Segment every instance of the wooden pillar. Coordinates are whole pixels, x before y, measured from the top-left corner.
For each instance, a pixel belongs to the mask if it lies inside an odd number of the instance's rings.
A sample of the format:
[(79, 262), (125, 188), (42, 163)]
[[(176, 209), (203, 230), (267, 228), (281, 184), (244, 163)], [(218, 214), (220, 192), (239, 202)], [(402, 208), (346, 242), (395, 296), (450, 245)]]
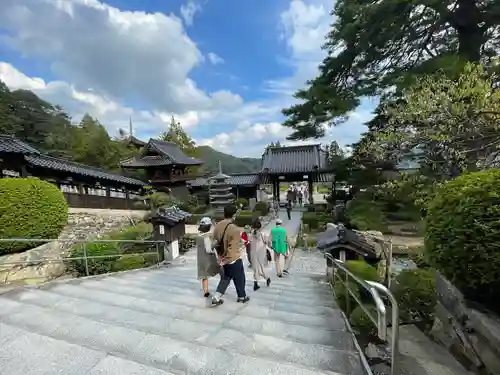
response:
[(281, 182), (278, 177), (277, 182), (277, 199), (279, 203), (280, 199), (280, 194), (281, 196), (280, 187)]
[(313, 201), (313, 182), (311, 174), (310, 173), (308, 177), (308, 181), (309, 199), (309, 203), (311, 204), (315, 203)]

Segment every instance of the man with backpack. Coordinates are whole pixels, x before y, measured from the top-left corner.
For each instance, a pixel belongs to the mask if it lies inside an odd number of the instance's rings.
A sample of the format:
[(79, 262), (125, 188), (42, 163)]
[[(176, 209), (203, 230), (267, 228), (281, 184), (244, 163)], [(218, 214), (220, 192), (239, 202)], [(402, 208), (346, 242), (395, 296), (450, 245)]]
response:
[(241, 235), (240, 228), (234, 224), (233, 220), (237, 210), (235, 206), (226, 206), (224, 209), (224, 219), (215, 225), (213, 236), (215, 243), (215, 249), (220, 258), (223, 269), (223, 274), (216, 290), (216, 293), (212, 300), (212, 305), (217, 306), (223, 303), (222, 297), (225, 293), (231, 281), (233, 281), (237, 294), (237, 302), (245, 303), (249, 301), (249, 297), (246, 294), (245, 288), (246, 280), (243, 262), (240, 249), (241, 243)]

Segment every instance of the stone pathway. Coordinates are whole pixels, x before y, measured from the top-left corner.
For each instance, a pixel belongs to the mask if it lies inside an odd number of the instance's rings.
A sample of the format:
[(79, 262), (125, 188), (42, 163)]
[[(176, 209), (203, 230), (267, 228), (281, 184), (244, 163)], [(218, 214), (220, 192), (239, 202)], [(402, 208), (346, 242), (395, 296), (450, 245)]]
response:
[[(307, 253), (296, 257), (295, 274), (280, 279), (274, 278), (270, 287), (251, 293), (252, 279), (247, 279), (247, 290), (251, 299), (247, 304), (237, 303), (234, 287), (229, 288), (223, 305), (216, 308), (206, 308), (200, 284), (196, 279), (195, 251), (191, 251), (168, 267), (147, 269), (51, 283), (35, 288), (21, 288), (0, 295), (0, 373), (8, 375), (224, 375), (232, 374), (245, 375), (365, 375), (361, 357), (329, 287), (302, 270), (312, 270), (317, 258), (313, 253), (311, 264)], [(287, 224), (292, 231), (300, 220), (300, 213)], [(218, 279), (210, 279), (210, 289), (215, 290)]]

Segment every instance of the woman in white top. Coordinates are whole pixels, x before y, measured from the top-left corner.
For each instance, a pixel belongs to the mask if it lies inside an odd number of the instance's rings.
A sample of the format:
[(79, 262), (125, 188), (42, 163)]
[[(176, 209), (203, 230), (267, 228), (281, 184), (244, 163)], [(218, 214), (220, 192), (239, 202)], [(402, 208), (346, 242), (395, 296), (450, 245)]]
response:
[(265, 267), (267, 267), (269, 261), (268, 254), (268, 240), (262, 230), (262, 225), (260, 220), (256, 219), (252, 226), (252, 231), (249, 238), (250, 242), (251, 252), (251, 262), (254, 275), (254, 291), (258, 290), (260, 287), (258, 283), (259, 277), (262, 276), (266, 281), (267, 286), (270, 286), (271, 280), (265, 273)]

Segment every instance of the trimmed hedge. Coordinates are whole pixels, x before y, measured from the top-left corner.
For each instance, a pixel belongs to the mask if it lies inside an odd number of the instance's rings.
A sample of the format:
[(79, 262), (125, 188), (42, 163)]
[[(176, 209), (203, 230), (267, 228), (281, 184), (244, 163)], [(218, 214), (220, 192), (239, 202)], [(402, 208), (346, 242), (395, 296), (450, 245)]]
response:
[(241, 204), (244, 210), (245, 209), (249, 207), (249, 200), (245, 198), (238, 198), (235, 202), (236, 207), (240, 207)]
[[(57, 186), (37, 178), (10, 178), (0, 179), (0, 238), (23, 238), (56, 239), (67, 224), (68, 216), (68, 206), (63, 194)], [(42, 243), (25, 243), (0, 243), (0, 254), (17, 252), (41, 245)]]
[(246, 225), (250, 225), (253, 223), (254, 219), (259, 217), (259, 214), (255, 212), (249, 211), (241, 211), (239, 215), (235, 217), (235, 224), (240, 227), (245, 227)]
[(268, 203), (260, 201), (256, 203), (254, 210), (254, 212), (260, 212), (261, 217), (262, 216), (266, 216), (269, 212), (269, 207)]
[(491, 169), (486, 171), (464, 174), (453, 180), (447, 182), (439, 188), (427, 207), (425, 247), (426, 259), (457, 287), (463, 292), (466, 298), (483, 304), (496, 312), (500, 312), (500, 169)]

